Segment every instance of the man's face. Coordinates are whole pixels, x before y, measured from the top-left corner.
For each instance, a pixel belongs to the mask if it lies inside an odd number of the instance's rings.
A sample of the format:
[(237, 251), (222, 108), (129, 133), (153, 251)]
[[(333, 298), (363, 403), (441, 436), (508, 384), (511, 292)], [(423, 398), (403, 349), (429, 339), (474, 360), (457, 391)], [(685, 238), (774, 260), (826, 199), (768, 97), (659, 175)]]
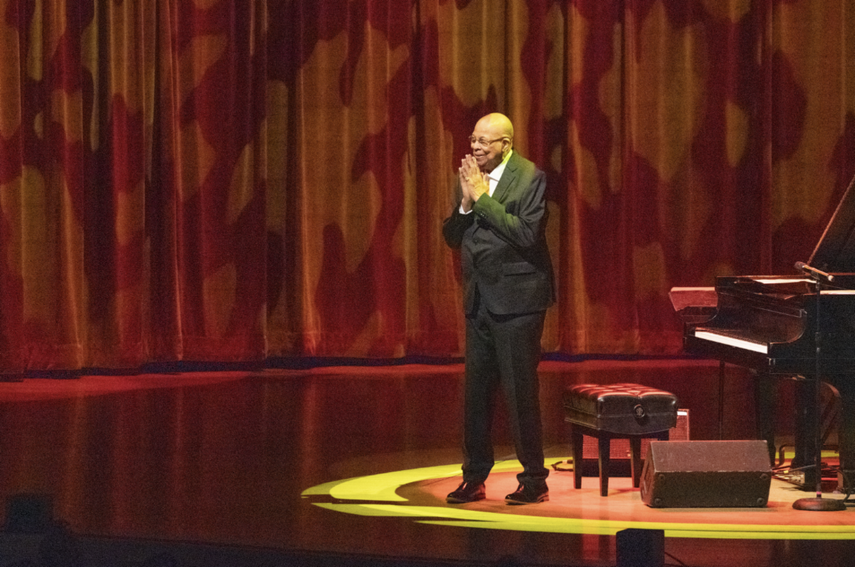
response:
[(503, 156), (503, 148), (506, 140), (499, 131), (499, 129), (491, 125), (488, 121), (480, 120), (476, 125), (470, 138), (470, 145), (472, 152), (481, 171), (490, 172), (502, 162)]

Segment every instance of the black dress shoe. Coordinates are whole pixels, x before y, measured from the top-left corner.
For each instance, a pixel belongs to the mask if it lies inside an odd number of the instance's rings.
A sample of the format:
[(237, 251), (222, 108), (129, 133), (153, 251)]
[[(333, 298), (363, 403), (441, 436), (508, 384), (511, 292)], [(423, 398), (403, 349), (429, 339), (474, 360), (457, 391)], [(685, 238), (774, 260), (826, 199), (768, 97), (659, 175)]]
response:
[(505, 499), (507, 504), (516, 505), (538, 503), (549, 500), (548, 488), (545, 484), (537, 488), (520, 484), (515, 492), (507, 495)]
[(449, 493), (446, 499), (448, 503), (466, 503), (473, 502), (484, 499), (486, 494), (485, 484), (482, 482), (462, 482), (454, 492)]

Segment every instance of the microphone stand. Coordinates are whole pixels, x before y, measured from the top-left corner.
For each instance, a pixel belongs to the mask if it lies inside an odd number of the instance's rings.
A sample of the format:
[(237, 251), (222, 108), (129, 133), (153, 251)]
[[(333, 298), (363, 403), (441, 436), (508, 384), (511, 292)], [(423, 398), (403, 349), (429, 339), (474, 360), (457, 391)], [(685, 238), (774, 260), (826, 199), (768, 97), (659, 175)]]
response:
[(822, 446), (820, 427), (821, 387), (820, 383), (821, 369), (821, 345), (822, 335), (821, 302), (822, 280), (833, 281), (833, 275), (809, 266), (801, 262), (796, 262), (795, 267), (805, 273), (813, 280), (816, 293), (815, 338), (815, 365), (813, 381), (814, 391), (813, 429), (815, 448), (814, 463), (816, 486), (816, 497), (798, 499), (793, 504), (793, 509), (809, 511), (841, 511), (846, 509), (845, 503), (839, 499), (822, 499), (822, 462), (821, 454)]

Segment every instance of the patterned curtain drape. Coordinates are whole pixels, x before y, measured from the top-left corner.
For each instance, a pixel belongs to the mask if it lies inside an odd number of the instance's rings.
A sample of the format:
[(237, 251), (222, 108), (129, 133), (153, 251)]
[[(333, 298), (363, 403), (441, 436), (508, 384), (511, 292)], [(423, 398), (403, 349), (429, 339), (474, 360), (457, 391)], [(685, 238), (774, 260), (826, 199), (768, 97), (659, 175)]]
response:
[(136, 366), (155, 361), (242, 361), (284, 356), (396, 357), (461, 355), (463, 342), (459, 260), (441, 240), (441, 222), (450, 213), (453, 177), (476, 119), (489, 111), (507, 113), (516, 127), (515, 148), (547, 171), (550, 244), (560, 301), (547, 315), (544, 351), (573, 354), (667, 354), (680, 352), (682, 330), (667, 297), (671, 286), (712, 286), (716, 275), (793, 273), (793, 262), (806, 261), (855, 169), (855, 0), (405, 0), (0, 0), (0, 371)]

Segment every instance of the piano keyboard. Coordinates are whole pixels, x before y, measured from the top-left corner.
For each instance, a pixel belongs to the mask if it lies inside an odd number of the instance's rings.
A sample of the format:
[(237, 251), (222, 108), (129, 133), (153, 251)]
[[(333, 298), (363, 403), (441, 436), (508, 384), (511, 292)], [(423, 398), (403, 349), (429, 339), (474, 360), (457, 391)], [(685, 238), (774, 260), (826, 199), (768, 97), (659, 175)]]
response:
[(742, 349), (764, 354), (768, 354), (768, 344), (760, 343), (742, 338), (726, 334), (720, 331), (714, 331), (701, 328), (696, 328), (693, 335), (697, 338), (702, 339)]

